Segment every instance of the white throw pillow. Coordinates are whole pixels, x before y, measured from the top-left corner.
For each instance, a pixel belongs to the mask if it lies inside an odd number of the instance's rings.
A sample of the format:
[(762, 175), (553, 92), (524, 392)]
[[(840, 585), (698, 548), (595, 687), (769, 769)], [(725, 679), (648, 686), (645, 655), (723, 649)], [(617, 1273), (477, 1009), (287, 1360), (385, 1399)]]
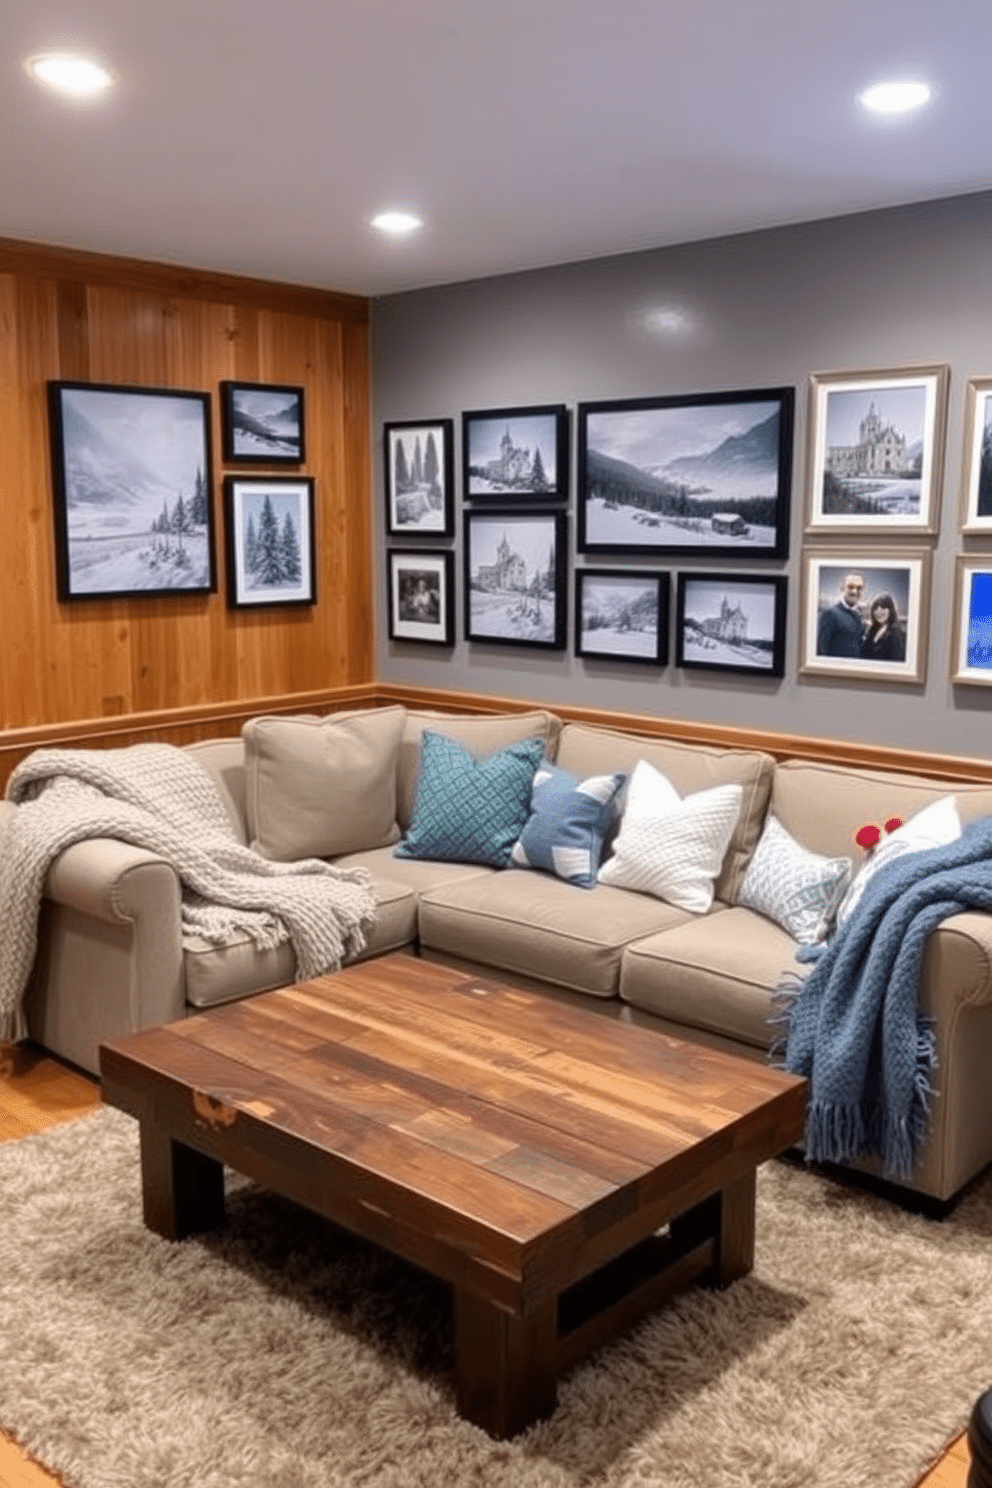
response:
[(811, 851), (796, 841), (773, 815), (769, 815), (737, 896), (737, 903), (760, 913), (776, 922), (801, 944), (813, 944), (825, 936), (835, 908), (850, 879), (852, 861), (846, 857), (829, 858)]
[(883, 866), (906, 854), (949, 844), (961, 837), (961, 825), (954, 796), (947, 796), (934, 801), (884, 839), (865, 861), (854, 878), (837, 911), (836, 922), (838, 929), (842, 927), (857, 906), (868, 884)]
[(641, 759), (630, 778), (622, 819), (611, 857), (599, 868), (598, 882), (648, 893), (695, 914), (705, 913), (713, 903), (715, 879), (719, 873), (739, 815), (743, 793), (740, 784), (721, 785), (682, 798), (663, 774)]

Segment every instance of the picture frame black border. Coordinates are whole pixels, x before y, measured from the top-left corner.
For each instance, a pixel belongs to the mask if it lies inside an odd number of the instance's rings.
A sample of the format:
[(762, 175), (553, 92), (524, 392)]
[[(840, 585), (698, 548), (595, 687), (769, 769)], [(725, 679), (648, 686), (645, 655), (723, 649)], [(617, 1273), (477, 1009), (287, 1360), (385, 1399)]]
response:
[[(671, 573), (663, 570), (643, 570), (616, 568), (577, 568), (574, 572), (574, 612), (573, 621), (574, 655), (583, 659), (607, 662), (618, 661), (622, 663), (659, 668), (669, 665), (670, 653), (669, 639), (671, 603)], [(656, 638), (656, 655), (642, 656), (619, 652), (583, 648), (581, 639), (582, 631), (583, 593), (586, 579), (618, 579), (656, 581), (658, 593), (658, 624)]]
[[(286, 465), (302, 465), (306, 459), (305, 412), (305, 390), (304, 386), (254, 382), (227, 379), (220, 382), (221, 431), (222, 435), (222, 457), (224, 463), (251, 466)], [(299, 453), (290, 455), (284, 454), (237, 454), (234, 449), (233, 404), (234, 395), (240, 389), (256, 391), (293, 394), (298, 398), (299, 410)]]
[[(502, 646), (509, 646), (546, 651), (564, 651), (567, 647), (568, 520), (566, 511), (560, 507), (545, 509), (532, 508), (510, 509), (504, 506), (482, 508), (474, 507), (463, 512), (463, 614), (465, 638), (469, 643)], [(471, 625), (471, 528), (474, 521), (495, 518), (508, 521), (553, 520), (556, 564), (554, 626), (554, 638), (550, 641), (533, 641), (516, 638), (474, 634)]]
[[(464, 502), (494, 505), (517, 505), (530, 500), (539, 505), (567, 504), (569, 497), (569, 410), (565, 403), (556, 404), (532, 405), (463, 411), (461, 417), (462, 453), (462, 498)], [(522, 417), (553, 417), (555, 421), (555, 442), (556, 478), (554, 491), (537, 493), (516, 492), (471, 494), (470, 489), (469, 446), (469, 433), (472, 420), (511, 420)]]
[[(403, 548), (391, 547), (386, 549), (386, 583), (387, 593), (388, 639), (406, 645), (433, 645), (450, 649), (456, 643), (455, 624), (455, 555), (452, 549)], [(443, 637), (411, 637), (397, 634), (395, 628), (397, 618), (394, 609), (393, 584), (393, 562), (402, 558), (441, 561), (444, 571)]]
[[(581, 553), (635, 556), (654, 555), (740, 561), (783, 559), (789, 556), (796, 390), (794, 386), (774, 387), (578, 403), (577, 408), (577, 551)], [(737, 544), (595, 543), (588, 539), (586, 531), (587, 435), (589, 414), (608, 412), (635, 412), (680, 407), (702, 407), (739, 403), (775, 401), (780, 405), (777, 491), (775, 499), (775, 543), (762, 547), (743, 548)]]
[[(76, 603), (94, 600), (148, 599), (205, 595), (217, 592), (214, 497), (211, 451), (211, 423), (210, 394), (204, 391), (126, 384), (116, 384), (79, 380), (51, 379), (47, 383), (54, 519), (56, 588), (58, 601)], [(150, 587), (78, 592), (72, 590), (69, 544), (62, 393), (71, 390), (197, 402), (201, 408), (205, 479), (208, 498), (207, 542), (209, 579), (204, 585)]]
[[(675, 633), (675, 665), (685, 670), (726, 673), (745, 675), (753, 679), (782, 678), (785, 672), (788, 576), (780, 574), (737, 573), (724, 571), (687, 570), (677, 572), (677, 585)], [(726, 663), (711, 663), (687, 660), (684, 653), (684, 631), (686, 596), (688, 585), (693, 581), (720, 582), (724, 581), (738, 588), (742, 586), (772, 588), (775, 596), (775, 610), (771, 669)]]
[[(277, 477), (253, 476), (230, 473), (224, 476), (225, 551), (227, 575), (227, 602), (231, 609), (271, 610), (313, 606), (317, 600), (315, 515), (315, 478), (308, 475)], [(236, 487), (280, 486), (307, 487), (309, 539), (307, 543), (310, 581), (308, 595), (299, 598), (266, 600), (248, 599), (239, 596), (238, 567), (235, 546), (235, 520), (234, 507), (237, 496)]]
[[(454, 418), (427, 418), (384, 422), (382, 438), (385, 509), (385, 531), (387, 536), (411, 540), (421, 538), (436, 541), (443, 538), (451, 538), (455, 535), (454, 509)], [(413, 529), (396, 525), (393, 520), (394, 497), (392, 463), (390, 457), (390, 435), (394, 430), (440, 428), (443, 433), (443, 448), (441, 461), (444, 477), (443, 526), (417, 531)]]

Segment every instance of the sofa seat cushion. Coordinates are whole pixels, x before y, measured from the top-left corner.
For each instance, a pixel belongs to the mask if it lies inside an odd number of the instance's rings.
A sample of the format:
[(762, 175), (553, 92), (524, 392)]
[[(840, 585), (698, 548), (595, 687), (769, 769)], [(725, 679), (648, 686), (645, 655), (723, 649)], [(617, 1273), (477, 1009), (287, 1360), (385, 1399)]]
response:
[(687, 914), (655, 898), (599, 884), (585, 891), (549, 875), (521, 872), (510, 869), (484, 879), (465, 879), (424, 893), (418, 914), (421, 944), (426, 949), (556, 984), (597, 997), (612, 997), (618, 993), (621, 955), (628, 943), (686, 920)]
[(769, 1023), (775, 1012), (772, 993), (784, 972), (800, 970), (795, 960), (796, 942), (772, 920), (743, 907), (716, 908), (713, 913), (663, 931), (632, 944), (624, 952), (620, 980), (620, 997), (631, 1005), (691, 1029), (695, 1027), (760, 1048), (769, 1048), (777, 1032)]
[(360, 867), (368, 870), (376, 882), (382, 878), (410, 889), (418, 896), (432, 889), (445, 887), (449, 884), (469, 878), (490, 879), (500, 871), (486, 866), (429, 859), (409, 859), (396, 857), (392, 846), (341, 855), (333, 859), (335, 865), (345, 869)]
[[(273, 949), (259, 950), (247, 935), (237, 935), (218, 946), (198, 937), (185, 938), (183, 944), (183, 961), (186, 1003), (193, 1009), (202, 1009), (295, 982), (295, 957), (289, 941)], [(367, 935), (367, 946), (358, 959), (364, 959), (409, 946), (416, 942), (417, 895), (410, 887), (383, 877), (375, 877), (374, 884), (377, 901), (376, 917)]]
[[(722, 785), (739, 784), (742, 791), (741, 809), (715, 888), (716, 900), (733, 903), (762, 828), (771, 785), (774, 763), (773, 757), (758, 751), (680, 743), (582, 724), (567, 724), (562, 730), (556, 761), (561, 767), (583, 776), (615, 770), (631, 775), (638, 761), (644, 760), (667, 778), (681, 798)], [(608, 837), (606, 848), (607, 854), (612, 844)]]

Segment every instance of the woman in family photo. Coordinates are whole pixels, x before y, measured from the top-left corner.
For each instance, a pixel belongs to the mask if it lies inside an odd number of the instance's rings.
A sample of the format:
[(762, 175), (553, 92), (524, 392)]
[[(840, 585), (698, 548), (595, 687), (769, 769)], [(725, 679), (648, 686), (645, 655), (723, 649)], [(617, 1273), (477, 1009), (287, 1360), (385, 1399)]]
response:
[(870, 603), (868, 622), (861, 641), (861, 654), (864, 659), (872, 661), (904, 661), (906, 653), (906, 633), (899, 621), (895, 601), (889, 593), (878, 594)]

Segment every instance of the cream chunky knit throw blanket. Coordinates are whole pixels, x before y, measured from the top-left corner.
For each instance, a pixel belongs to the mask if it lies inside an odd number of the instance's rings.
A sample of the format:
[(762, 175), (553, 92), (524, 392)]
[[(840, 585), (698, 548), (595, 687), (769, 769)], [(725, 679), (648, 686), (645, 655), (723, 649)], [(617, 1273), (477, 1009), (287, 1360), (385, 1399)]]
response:
[(261, 949), (292, 941), (298, 981), (337, 968), (345, 957), (361, 951), (377, 905), (369, 874), (363, 869), (342, 870), (313, 858), (287, 863), (271, 862), (238, 842), (212, 778), (190, 754), (172, 745), (142, 744), (111, 750), (38, 749), (18, 765), (7, 783), (6, 798), (17, 804), (0, 833), (0, 1039), (17, 1040), (27, 1036), (23, 999), (35, 955), (38, 917), (45, 879), (51, 863), (67, 847), (86, 838), (113, 837), (160, 855), (170, 863), (182, 882), (182, 933), (220, 944), (237, 932), (248, 934)]

